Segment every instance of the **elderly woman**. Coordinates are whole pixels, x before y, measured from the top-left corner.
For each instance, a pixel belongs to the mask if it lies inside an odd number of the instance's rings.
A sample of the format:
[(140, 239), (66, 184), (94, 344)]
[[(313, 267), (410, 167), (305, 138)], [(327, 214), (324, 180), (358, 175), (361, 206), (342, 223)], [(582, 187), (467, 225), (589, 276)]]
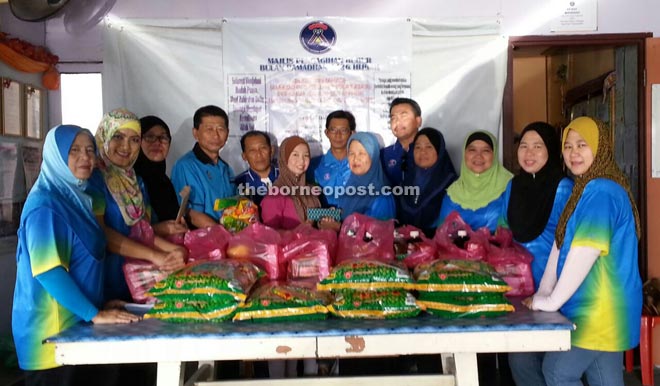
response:
[(531, 265), (535, 288), (537, 289), (544, 271), (554, 240), (554, 235), (559, 218), (571, 193), (573, 182), (563, 172), (559, 137), (554, 127), (544, 122), (535, 122), (526, 126), (522, 131), (517, 153), (518, 160), (521, 170), (509, 183), (505, 192), (502, 216), (503, 225), (507, 225), (511, 229), (514, 239), (525, 247), (534, 257)]
[(342, 212), (342, 219), (354, 213), (358, 213), (382, 220), (394, 219), (396, 213), (394, 197), (383, 190), (387, 184), (384, 172), (381, 165), (379, 144), (374, 134), (366, 132), (359, 132), (352, 135), (348, 141), (348, 160), (351, 173), (345, 185), (345, 193), (338, 198), (338, 205)]
[(73, 380), (75, 366), (61, 366), (55, 362), (54, 345), (43, 345), (43, 340), (64, 330), (81, 321), (90, 321), (94, 323), (129, 323), (139, 320), (136, 316), (118, 309), (103, 310), (103, 262), (106, 244), (104, 235), (92, 212), (92, 197), (85, 192), (87, 181), (92, 173), (96, 156), (93, 138), (89, 131), (73, 125), (61, 125), (49, 131), (44, 143), (43, 160), (39, 177), (29, 194), (22, 212), (18, 234), (17, 259), (17, 271), (12, 314), (12, 330), (20, 367), (25, 371), (26, 385), (69, 385)]
[(155, 236), (153, 246), (144, 245), (129, 238), (132, 227), (142, 220), (149, 222), (150, 218), (147, 193), (141, 180), (136, 176), (133, 166), (140, 150), (141, 136), (141, 127), (136, 115), (124, 109), (115, 109), (104, 115), (96, 133), (96, 141), (99, 152), (98, 169), (94, 171), (90, 182), (95, 188), (104, 193), (104, 204), (94, 211), (106, 234), (109, 254), (106, 260), (105, 274), (106, 280), (106, 298), (115, 298), (130, 301), (131, 297), (122, 268), (124, 256), (149, 261), (164, 271), (170, 272), (183, 267), (186, 252), (183, 248), (170, 243), (158, 236)]
[(512, 177), (511, 173), (500, 164), (497, 155), (496, 141), (492, 134), (484, 131), (475, 131), (466, 138), (460, 176), (447, 190), (447, 194), (443, 200), (439, 218), (435, 225), (440, 225), (451, 211), (457, 211), (470, 227), (474, 229), (488, 227), (491, 232), (495, 231), (501, 213), (501, 209), (504, 203), (503, 194), (509, 181)]
[(171, 134), (168, 126), (161, 118), (154, 116), (146, 116), (140, 119), (141, 133), (141, 143), (139, 155), (133, 167), (137, 176), (141, 178), (149, 195), (152, 212), (152, 220), (154, 231), (161, 236), (167, 236), (187, 232), (187, 227), (183, 218), (178, 223), (174, 221), (177, 216), (179, 206), (177, 196), (172, 183), (166, 172), (166, 159), (170, 150)]
[(435, 230), (434, 226), (440, 213), (440, 209), (448, 187), (457, 177), (453, 164), (446, 149), (443, 135), (434, 128), (427, 127), (420, 130), (416, 135), (412, 144), (415, 166), (410, 173), (406, 174), (403, 183), (403, 187), (415, 187), (419, 189), (416, 195), (401, 195), (398, 199), (397, 217), (400, 224), (409, 224), (421, 229), (429, 237), (433, 237)]
[(575, 324), (576, 328), (571, 334), (571, 351), (549, 353), (521, 353), (510, 356), (510, 363), (516, 384), (579, 385), (584, 375), (590, 385), (606, 384), (615, 386), (624, 384), (621, 368), (623, 352), (639, 344), (642, 300), (642, 286), (638, 266), (638, 245), (640, 234), (640, 223), (637, 209), (626, 178), (614, 161), (610, 130), (601, 122), (588, 117), (580, 117), (569, 123), (564, 131), (562, 139), (564, 162), (574, 177), (575, 185), (558, 222), (554, 244), (539, 288), (534, 296), (525, 300), (524, 304), (533, 310), (544, 311), (559, 311)]

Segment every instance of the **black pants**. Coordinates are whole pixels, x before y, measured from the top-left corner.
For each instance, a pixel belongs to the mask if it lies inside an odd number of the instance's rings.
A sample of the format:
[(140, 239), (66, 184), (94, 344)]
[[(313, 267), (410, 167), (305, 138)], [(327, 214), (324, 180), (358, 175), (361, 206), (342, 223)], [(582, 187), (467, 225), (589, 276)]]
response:
[(73, 380), (75, 368), (74, 366), (61, 366), (56, 368), (41, 370), (30, 370), (24, 371), (25, 379), (25, 386), (70, 386), (73, 384)]

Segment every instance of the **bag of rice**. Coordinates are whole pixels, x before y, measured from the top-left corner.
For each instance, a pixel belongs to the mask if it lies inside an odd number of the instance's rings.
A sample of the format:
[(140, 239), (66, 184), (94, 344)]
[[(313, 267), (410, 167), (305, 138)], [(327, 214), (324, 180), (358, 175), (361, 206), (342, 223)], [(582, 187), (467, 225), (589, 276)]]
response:
[(220, 322), (231, 319), (238, 307), (239, 302), (233, 301), (228, 302), (224, 301), (219, 302), (212, 300), (213, 296), (206, 299), (181, 297), (177, 299), (158, 301), (144, 316), (145, 319), (160, 319), (169, 322), (177, 323), (198, 322)]
[(407, 268), (396, 262), (386, 262), (374, 260), (361, 260), (350, 260), (340, 263), (333, 268), (330, 274), (317, 285), (317, 289), (327, 291), (331, 291), (347, 289), (362, 290), (391, 289), (408, 289), (413, 288), (413, 280)]
[(508, 292), (511, 288), (499, 275), (492, 266), (481, 261), (467, 260), (438, 260), (428, 263), (423, 263), (417, 266), (414, 272), (414, 276), (416, 281), (414, 288), (420, 291), (469, 292)]
[(250, 289), (263, 274), (260, 269), (248, 261), (223, 259), (215, 261), (201, 261), (190, 264), (180, 270), (173, 273), (163, 280), (157, 283), (148, 292), (150, 296), (154, 296), (162, 300), (170, 296), (186, 297), (192, 299), (199, 294), (202, 300), (207, 300), (207, 296), (213, 296), (216, 302), (222, 299), (230, 299), (238, 301), (245, 300)]
[(408, 292), (404, 290), (386, 290), (364, 291), (353, 291), (348, 290), (336, 292), (334, 300), (332, 304), (328, 306), (330, 312), (339, 317), (346, 318), (379, 319), (389, 319), (414, 317), (418, 315), (421, 309), (417, 304), (415, 298)]
[(234, 321), (241, 320), (264, 321), (292, 321), (325, 319), (328, 311), (326, 304), (328, 301), (317, 291), (279, 282), (268, 282), (256, 288), (245, 303), (241, 305), (233, 319)]
[(511, 312), (515, 310), (506, 298), (503, 293), (488, 292), (480, 293), (463, 293), (441, 292), (419, 292), (417, 303), (429, 314), (446, 318), (465, 318), (490, 317), (502, 315)]

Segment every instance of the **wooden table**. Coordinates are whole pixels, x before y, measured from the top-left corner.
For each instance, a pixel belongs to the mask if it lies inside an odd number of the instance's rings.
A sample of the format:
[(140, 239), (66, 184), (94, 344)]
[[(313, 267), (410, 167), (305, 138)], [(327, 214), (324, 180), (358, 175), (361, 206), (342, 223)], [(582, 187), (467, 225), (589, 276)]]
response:
[[(477, 353), (540, 351), (565, 351), (570, 349), (570, 334), (574, 325), (559, 313), (530, 312), (515, 301), (518, 311), (501, 317), (486, 319), (462, 319), (446, 320), (426, 315), (411, 319), (391, 320), (351, 320), (330, 318), (326, 320), (288, 323), (229, 322), (217, 324), (171, 324), (151, 319), (128, 325), (77, 325), (47, 340), (48, 344), (56, 344), (56, 362), (68, 365), (158, 362), (157, 386), (183, 386), (182, 362), (197, 361), (207, 366), (217, 360), (257, 360), (272, 359), (372, 357), (414, 354), (443, 354), (443, 374), (435, 375), (360, 377), (349, 379), (342, 377), (309, 378), (277, 380), (251, 380), (248, 384), (309, 384), (313, 382), (320, 385), (350, 384), (371, 385), (452, 385), (467, 386), (478, 385)], [(202, 382), (194, 384), (245, 385), (246, 380), (239, 381)]]

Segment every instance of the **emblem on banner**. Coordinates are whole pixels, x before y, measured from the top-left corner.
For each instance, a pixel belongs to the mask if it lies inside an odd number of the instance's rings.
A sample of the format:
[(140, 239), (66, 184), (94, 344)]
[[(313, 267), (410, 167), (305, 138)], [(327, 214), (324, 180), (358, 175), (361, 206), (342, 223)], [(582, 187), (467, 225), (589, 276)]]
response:
[(314, 21), (305, 25), (300, 32), (300, 41), (302, 45), (308, 52), (316, 54), (321, 54), (329, 51), (336, 41), (336, 34), (334, 29), (330, 25), (320, 21)]

